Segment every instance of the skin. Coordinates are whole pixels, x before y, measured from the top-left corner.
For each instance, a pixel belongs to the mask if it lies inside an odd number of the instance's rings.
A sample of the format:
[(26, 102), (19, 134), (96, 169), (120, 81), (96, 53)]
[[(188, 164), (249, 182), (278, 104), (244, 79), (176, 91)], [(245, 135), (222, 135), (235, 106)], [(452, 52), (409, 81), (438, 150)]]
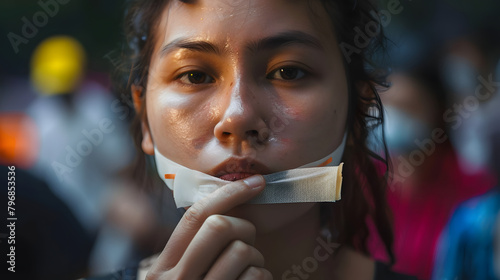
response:
[[(342, 140), (347, 116), (347, 86), (341, 57), (335, 37), (328, 16), (315, 1), (289, 1), (205, 0), (187, 4), (175, 0), (166, 8), (156, 31), (156, 42), (148, 77), (142, 147), (145, 153), (154, 155), (154, 145), (166, 157), (184, 166), (216, 176), (235, 172), (240, 175), (265, 174), (298, 167), (321, 158), (335, 150)], [(257, 175), (230, 183), (189, 208), (172, 235), (164, 250), (149, 271), (148, 279), (280, 279), (283, 272), (312, 254), (319, 234), (319, 205), (314, 203), (270, 205), (242, 205), (263, 190), (265, 183), (262, 176)], [(317, 271), (308, 279), (322, 278), (332, 275), (330, 259), (320, 263)], [(136, 108), (142, 108), (140, 96), (142, 89), (132, 88)], [(223, 165), (226, 160), (243, 161), (245, 165)]]

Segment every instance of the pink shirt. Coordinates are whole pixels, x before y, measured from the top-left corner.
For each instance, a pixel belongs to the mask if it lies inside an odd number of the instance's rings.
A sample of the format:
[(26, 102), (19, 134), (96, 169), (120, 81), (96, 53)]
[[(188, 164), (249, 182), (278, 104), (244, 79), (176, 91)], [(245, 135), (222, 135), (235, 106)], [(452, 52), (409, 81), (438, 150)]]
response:
[[(394, 271), (416, 276), (420, 279), (430, 279), (433, 269), (436, 246), (440, 235), (455, 208), (462, 202), (471, 197), (483, 194), (494, 186), (496, 180), (486, 172), (470, 175), (464, 173), (460, 168), (455, 153), (449, 148), (445, 148), (425, 160), (433, 160), (431, 173), (421, 177), (421, 183), (417, 186), (411, 186), (410, 180), (390, 186), (388, 193), (388, 202), (393, 212), (394, 218), (394, 252), (397, 260), (393, 267)], [(376, 233), (368, 242), (368, 247), (376, 259), (383, 261), (387, 260), (384, 248)], [(375, 231), (373, 224), (369, 223), (370, 233)]]

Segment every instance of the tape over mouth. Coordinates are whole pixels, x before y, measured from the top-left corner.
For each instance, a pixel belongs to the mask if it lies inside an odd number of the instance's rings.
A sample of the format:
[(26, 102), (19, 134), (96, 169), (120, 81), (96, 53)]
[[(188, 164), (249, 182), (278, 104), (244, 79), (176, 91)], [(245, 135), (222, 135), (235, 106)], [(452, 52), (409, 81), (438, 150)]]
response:
[[(311, 202), (334, 202), (341, 199), (342, 175), (343, 165), (340, 161), (345, 145), (347, 133), (346, 133), (339, 147), (332, 153), (321, 159), (297, 168), (264, 175), (266, 185), (263, 191), (247, 203), (254, 204), (300, 203)], [(190, 206), (200, 200), (207, 196), (219, 188), (231, 183), (231, 182), (207, 174), (196, 170), (190, 169), (172, 161), (161, 154), (155, 146), (155, 156), (158, 173), (167, 186), (172, 190), (177, 208)]]

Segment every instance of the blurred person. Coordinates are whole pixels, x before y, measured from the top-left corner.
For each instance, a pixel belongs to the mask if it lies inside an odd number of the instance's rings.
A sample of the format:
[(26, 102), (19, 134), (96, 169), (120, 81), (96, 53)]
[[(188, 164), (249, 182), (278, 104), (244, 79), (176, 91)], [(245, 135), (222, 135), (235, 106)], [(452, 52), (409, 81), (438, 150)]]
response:
[[(489, 51), (479, 47), (478, 38), (460, 37), (447, 43), (445, 53), (442, 60), (441, 71), (445, 87), (449, 95), (448, 103), (450, 110), (446, 111), (443, 116), (450, 125), (450, 139), (459, 157), (459, 162), (465, 172), (473, 173), (483, 170), (487, 167), (490, 146), (485, 145), (484, 132), (480, 130), (486, 128), (481, 125), (486, 121), (487, 116), (484, 106), (495, 93), (491, 87), (497, 85), (499, 80), (494, 80), (492, 73), (493, 66), (488, 60)], [(477, 94), (479, 88), (481, 94)]]
[[(496, 186), (490, 191), (483, 195), (472, 198), (460, 204), (454, 212), (440, 238), (433, 274), (433, 279), (500, 279), (500, 187), (497, 182)], [(487, 159), (495, 175), (499, 178), (500, 174), (500, 127), (498, 123), (500, 112), (498, 108), (500, 104), (500, 88), (497, 88), (497, 94), (485, 105), (483, 114), (484, 118), (480, 125), (479, 131), (489, 153)], [(500, 80), (500, 72), (497, 66), (496, 81)]]
[[(127, 132), (126, 123), (115, 113), (111, 93), (98, 83), (85, 80), (86, 56), (82, 45), (74, 38), (67, 36), (55, 36), (43, 40), (33, 53), (31, 63), (31, 79), (33, 86), (40, 95), (30, 106), (27, 112), (35, 122), (39, 137), (39, 155), (31, 171), (36, 175), (46, 181), (56, 195), (63, 200), (90, 236), (97, 235), (95, 251), (103, 251), (109, 254), (105, 256), (96, 253), (92, 254), (91, 264), (100, 264), (99, 258), (105, 258), (112, 269), (123, 266), (132, 253), (114, 254), (108, 255), (116, 250), (132, 247), (130, 238), (124, 237), (118, 241), (119, 232), (104, 231), (104, 210), (115, 189), (111, 187), (117, 173), (131, 162), (132, 155), (130, 151), (131, 141), (125, 136)], [(96, 266), (90, 269), (101, 274), (100, 266)], [(118, 242), (102, 242), (101, 239), (114, 239)]]
[[(368, 109), (382, 110), (377, 91), (371, 83), (381, 83), (364, 68), (371, 53), (368, 48), (349, 54), (349, 62), (339, 46), (339, 41), (354, 45), (354, 28), (378, 21), (370, 12), (373, 8), (369, 1), (225, 1), (165, 1), (143, 0), (132, 2), (126, 17), (127, 37), (132, 53), (126, 89), (133, 96), (136, 114), (132, 124), (133, 136), (144, 166), (146, 155), (155, 157), (157, 165), (169, 160), (191, 171), (224, 180), (226, 184), (190, 206), (183, 207), (185, 212), (161, 253), (145, 260), (137, 267), (123, 270), (104, 279), (331, 279), (414, 279), (391, 271), (390, 265), (393, 260), (391, 223), (385, 199), (386, 179), (378, 174), (374, 161), (387, 162), (366, 147)], [(341, 156), (344, 162), (342, 199), (334, 203), (291, 203), (268, 205), (245, 204), (267, 188), (263, 175), (296, 168), (312, 162), (320, 164), (332, 154), (340, 155), (332, 164), (339, 165)], [(390, 259), (386, 264), (372, 259), (365, 244), (369, 236), (366, 219), (372, 219)], [(280, 131), (273, 127), (273, 117), (288, 116)], [(318, 242), (329, 241), (326, 251), (318, 255)], [(161, 177), (178, 178), (158, 171)], [(377, 37), (371, 43), (378, 44), (382, 38)], [(148, 172), (152, 170), (144, 168), (138, 171)], [(145, 177), (156, 176), (146, 172)]]
[[(395, 72), (389, 76), (390, 88), (380, 95), (386, 111), (385, 135), (393, 166), (393, 174), (388, 175), (391, 179), (388, 195), (388, 200), (394, 215), (394, 250), (396, 258), (394, 269), (400, 272), (416, 275), (420, 279), (430, 279), (433, 267), (437, 241), (453, 210), (460, 202), (479, 194), (483, 194), (493, 186), (494, 178), (485, 170), (473, 173), (463, 171), (449, 138), (447, 124), (443, 117), (447, 102), (445, 90), (435, 63), (440, 59), (431, 59), (413, 70)], [(375, 252), (378, 252), (376, 243), (375, 239), (372, 244)], [(384, 259), (384, 254), (376, 253), (380, 258)]]

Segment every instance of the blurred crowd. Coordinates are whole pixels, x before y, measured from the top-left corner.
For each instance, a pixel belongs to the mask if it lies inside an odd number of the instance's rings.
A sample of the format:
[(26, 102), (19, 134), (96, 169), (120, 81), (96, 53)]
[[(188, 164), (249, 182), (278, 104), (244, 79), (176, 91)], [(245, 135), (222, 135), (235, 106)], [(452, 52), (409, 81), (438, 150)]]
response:
[[(500, 173), (500, 82), (500, 24), (490, 21), (500, 6), (492, 1), (461, 1), (443, 0), (424, 3), (404, 2), (405, 10), (399, 18), (394, 16), (386, 31), (389, 41), (386, 52), (374, 60), (387, 69), (388, 88), (379, 90), (384, 109), (385, 124), (374, 129), (371, 139), (385, 138), (390, 152), (390, 165), (388, 200), (393, 211), (396, 261), (394, 270), (423, 279), (500, 279), (500, 192), (498, 180)], [(16, 166), (16, 193), (18, 256), (18, 269), (27, 273), (23, 279), (73, 279), (115, 271), (161, 250), (182, 213), (175, 208), (170, 192), (163, 187), (153, 170), (149, 187), (134, 177), (130, 169), (133, 164), (135, 151), (128, 129), (132, 107), (128, 99), (116, 92), (110, 82), (109, 73), (119, 60), (108, 57), (120, 54), (120, 46), (116, 47), (116, 52), (103, 51), (96, 57), (86, 49), (87, 40), (67, 30), (60, 31), (52, 24), (39, 34), (31, 49), (23, 45), (20, 56), (30, 57), (23, 67), (30, 71), (10, 72), (0, 65), (0, 177), (7, 177), (7, 166)], [(383, 246), (373, 228), (369, 247), (376, 259), (387, 260)], [(107, 20), (103, 11), (103, 21), (119, 34), (121, 25)], [(10, 44), (2, 53), (6, 56), (15, 56)], [(123, 16), (122, 7), (115, 4), (113, 13)], [(6, 234), (0, 229), (0, 243), (6, 243)], [(106, 12), (114, 5), (97, 4)], [(67, 7), (68, 13), (60, 16), (71, 16), (70, 2)], [(12, 59), (2, 58), (6, 66)], [(95, 60), (105, 60), (105, 67)]]

